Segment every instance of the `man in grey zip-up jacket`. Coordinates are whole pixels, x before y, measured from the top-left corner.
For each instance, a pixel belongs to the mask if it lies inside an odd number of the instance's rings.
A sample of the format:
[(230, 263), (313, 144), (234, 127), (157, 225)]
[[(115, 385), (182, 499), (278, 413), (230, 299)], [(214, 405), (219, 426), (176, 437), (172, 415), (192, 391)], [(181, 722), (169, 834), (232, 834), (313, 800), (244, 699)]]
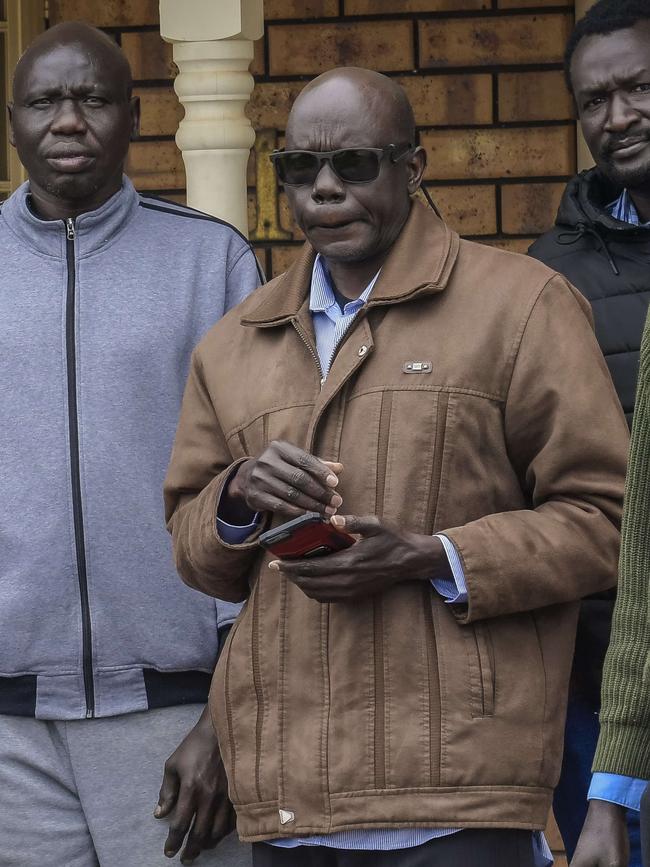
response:
[[(152, 817), (164, 761), (203, 710), (220, 638), (239, 609), (188, 589), (176, 577), (162, 514), (161, 492), (192, 348), (206, 329), (259, 284), (256, 260), (247, 241), (227, 224), (180, 206), (138, 194), (121, 172), (130, 136), (137, 124), (138, 102), (130, 97), (130, 70), (120, 50), (99, 30), (70, 23), (47, 32), (25, 53), (16, 70), (11, 135), (31, 178), (0, 209), (0, 379), (2, 383), (0, 445), (0, 822), (3, 867), (118, 865), (143, 867), (163, 863), (164, 830)], [(165, 854), (178, 850), (186, 826), (177, 815)], [(171, 763), (166, 799), (173, 801), (181, 784), (178, 763)], [(244, 864), (233, 842), (230, 859), (221, 855), (213, 863)]]

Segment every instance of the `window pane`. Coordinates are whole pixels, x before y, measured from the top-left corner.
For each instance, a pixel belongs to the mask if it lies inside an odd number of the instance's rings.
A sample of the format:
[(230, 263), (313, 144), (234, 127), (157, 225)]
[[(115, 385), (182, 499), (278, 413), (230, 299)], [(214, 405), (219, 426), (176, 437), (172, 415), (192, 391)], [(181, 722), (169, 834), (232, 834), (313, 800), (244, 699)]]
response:
[[(6, 39), (5, 34), (0, 33), (0, 180), (4, 181), (8, 180), (8, 144), (7, 133), (6, 88)], [(2, 4), (2, 0), (0, 0), (0, 5)]]
[(0, 20), (6, 20), (5, 0), (0, 0)]

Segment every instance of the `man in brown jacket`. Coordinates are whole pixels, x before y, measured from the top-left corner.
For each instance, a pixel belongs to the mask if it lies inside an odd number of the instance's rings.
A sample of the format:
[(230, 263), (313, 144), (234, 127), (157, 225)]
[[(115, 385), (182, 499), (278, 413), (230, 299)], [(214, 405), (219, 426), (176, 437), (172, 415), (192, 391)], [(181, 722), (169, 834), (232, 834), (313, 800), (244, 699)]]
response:
[[(225, 317), (203, 340), (195, 354), (166, 485), (167, 514), (179, 571), (186, 582), (208, 594), (246, 603), (219, 661), (212, 688), (212, 707), (242, 838), (254, 842), (255, 865), (491, 865), (547, 864), (534, 833), (544, 828), (560, 766), (567, 685), (579, 598), (615, 583), (628, 430), (591, 327), (588, 304), (563, 278), (533, 260), (464, 241), (414, 198), (427, 160), (414, 141), (413, 112), (398, 85), (375, 73), (351, 68), (324, 74), (307, 86), (294, 105), (287, 128), (287, 150), (274, 157), (294, 214), (308, 240), (296, 264)], [(256, 543), (262, 529), (313, 510), (360, 538), (350, 549), (321, 558), (279, 563)]]

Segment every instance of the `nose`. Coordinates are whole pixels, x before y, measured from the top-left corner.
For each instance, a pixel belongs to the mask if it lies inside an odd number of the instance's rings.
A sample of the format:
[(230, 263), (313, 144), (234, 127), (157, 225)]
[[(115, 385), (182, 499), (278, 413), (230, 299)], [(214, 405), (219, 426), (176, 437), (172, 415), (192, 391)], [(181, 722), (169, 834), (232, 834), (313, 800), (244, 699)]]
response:
[(633, 123), (639, 119), (639, 114), (630, 103), (628, 99), (622, 94), (614, 92), (611, 97), (608, 107), (606, 126), (606, 131), (616, 133), (625, 132)]
[(335, 173), (332, 168), (329, 162), (325, 161), (321, 166), (320, 170), (313, 184), (311, 195), (312, 199), (317, 203), (334, 202), (340, 202), (344, 200), (346, 195), (345, 186)]
[(61, 135), (67, 135), (82, 134), (86, 132), (87, 126), (83, 115), (76, 100), (70, 99), (63, 99), (58, 104), (51, 126), (51, 132)]

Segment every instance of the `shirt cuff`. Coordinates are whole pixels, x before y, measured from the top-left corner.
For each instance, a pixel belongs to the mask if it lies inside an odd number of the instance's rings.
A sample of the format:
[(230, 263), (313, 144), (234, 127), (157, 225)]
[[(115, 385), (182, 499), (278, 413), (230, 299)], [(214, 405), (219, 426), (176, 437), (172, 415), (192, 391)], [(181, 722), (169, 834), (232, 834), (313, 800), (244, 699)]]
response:
[(445, 600), (449, 604), (466, 604), (468, 600), (468, 595), (466, 581), (464, 572), (460, 558), (456, 549), (452, 542), (445, 536), (441, 534), (435, 534), (437, 538), (441, 541), (448, 559), (453, 579), (433, 579), (432, 584), (437, 591)]
[(600, 800), (614, 803), (632, 810), (639, 811), (641, 799), (649, 781), (615, 774), (598, 772), (593, 774), (591, 784), (587, 796), (589, 800)]
[(252, 523), (245, 525), (236, 525), (230, 524), (217, 517), (216, 522), (219, 536), (226, 544), (233, 545), (243, 544), (257, 529), (259, 525), (260, 514), (256, 512)]

